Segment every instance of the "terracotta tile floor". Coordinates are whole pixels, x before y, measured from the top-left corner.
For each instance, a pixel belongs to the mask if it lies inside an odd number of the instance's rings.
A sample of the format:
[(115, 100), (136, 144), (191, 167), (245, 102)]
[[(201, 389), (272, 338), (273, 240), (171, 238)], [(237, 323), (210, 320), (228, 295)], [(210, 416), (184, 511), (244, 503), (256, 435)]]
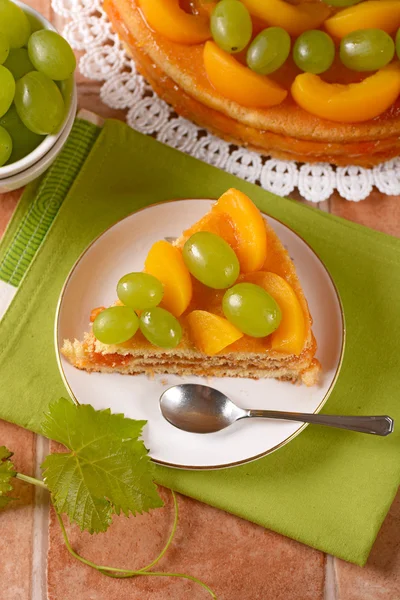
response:
[[(23, 483), (16, 481), (13, 496), (18, 499), (10, 504), (6, 510), (0, 512), (0, 600), (31, 600), (32, 554), (34, 527), (34, 488)], [(29, 475), (34, 475), (35, 451), (35, 437), (32, 433), (0, 420), (0, 445), (5, 445), (14, 451), (13, 459), (16, 468)]]
[[(400, 600), (400, 493), (383, 526), (366, 567), (362, 569), (331, 557), (230, 515), (184, 497), (179, 496), (180, 518), (178, 531), (172, 547), (160, 564), (160, 569), (189, 573), (201, 578), (215, 590), (219, 600)], [(35, 496), (29, 486), (18, 482), (16, 494), (19, 498), (7, 512), (0, 513), (0, 600), (45, 600), (47, 503), (41, 494)], [(201, 588), (183, 580), (145, 578), (123, 581), (109, 579), (74, 561), (65, 549), (58, 525), (50, 514), (48, 565), (48, 599), (53, 600), (202, 600), (208, 596)], [(108, 532), (100, 538), (83, 535), (73, 527), (67, 527), (74, 548), (86, 557), (104, 564), (126, 567), (142, 566), (160, 550), (172, 525), (172, 506), (169, 492), (164, 490), (165, 507), (148, 515), (129, 519), (117, 518)], [(335, 195), (319, 207), (346, 218), (394, 235), (400, 236), (400, 198), (383, 196), (375, 191), (370, 198), (360, 203), (345, 202)], [(0, 422), (0, 445), (5, 444), (14, 450), (16, 466), (28, 474), (34, 473), (46, 450), (43, 440), (10, 424)], [(122, 118), (123, 114), (109, 109), (101, 104), (98, 94), (100, 86), (79, 76), (80, 106), (97, 112), (106, 117)], [(19, 193), (0, 196), (0, 235), (4, 229), (18, 201)], [(52, 13), (49, 0), (29, 0), (30, 4), (39, 10), (61, 29), (62, 21)]]

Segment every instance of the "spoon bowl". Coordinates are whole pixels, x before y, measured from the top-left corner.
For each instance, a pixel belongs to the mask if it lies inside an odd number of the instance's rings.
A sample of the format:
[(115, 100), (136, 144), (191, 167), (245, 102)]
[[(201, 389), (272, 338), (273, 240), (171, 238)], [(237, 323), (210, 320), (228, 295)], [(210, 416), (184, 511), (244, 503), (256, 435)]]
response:
[(266, 410), (246, 410), (239, 407), (223, 393), (213, 388), (203, 385), (187, 383), (174, 386), (166, 390), (160, 397), (160, 408), (163, 415), (171, 424), (182, 430), (193, 433), (214, 433), (223, 429), (244, 418), (263, 418), (296, 421), (310, 423), (383, 436), (389, 435), (393, 431), (394, 421), (388, 416), (347, 416), (312, 414)]
[(193, 384), (180, 384), (167, 389), (160, 398), (160, 406), (163, 416), (174, 426), (185, 431), (196, 433), (212, 433), (228, 427), (236, 421), (247, 416), (247, 412), (237, 406), (221, 392), (208, 386)]

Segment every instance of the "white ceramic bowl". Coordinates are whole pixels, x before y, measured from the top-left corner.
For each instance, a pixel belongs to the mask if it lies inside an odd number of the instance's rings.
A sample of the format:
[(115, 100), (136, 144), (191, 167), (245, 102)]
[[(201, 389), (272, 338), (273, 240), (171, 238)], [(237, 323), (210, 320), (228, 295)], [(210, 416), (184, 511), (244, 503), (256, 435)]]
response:
[[(65, 129), (70, 122), (71, 114), (76, 112), (76, 84), (74, 84), (74, 89), (70, 104), (64, 120), (57, 132), (47, 136), (44, 139), (33, 151), (23, 158), (11, 164), (0, 167), (0, 194), (3, 188), (12, 185), (9, 180), (18, 174), (25, 179), (27, 170), (33, 166), (37, 167), (39, 162), (46, 156), (63, 134)], [(12, 1), (19, 6), (28, 14), (34, 17), (43, 24), (44, 28), (56, 31), (53, 25), (38, 12), (29, 6), (17, 0)], [(21, 183), (16, 187), (20, 187), (26, 183)], [(12, 189), (16, 189), (14, 186)]]

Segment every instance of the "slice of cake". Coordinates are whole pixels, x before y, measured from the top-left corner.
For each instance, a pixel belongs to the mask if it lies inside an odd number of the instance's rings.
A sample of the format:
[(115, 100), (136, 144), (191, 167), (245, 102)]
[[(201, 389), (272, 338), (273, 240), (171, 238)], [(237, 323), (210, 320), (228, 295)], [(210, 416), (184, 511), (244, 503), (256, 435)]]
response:
[(215, 203), (210, 211), (172, 244), (164, 240), (155, 243), (149, 250), (142, 273), (132, 273), (121, 279), (117, 286), (118, 300), (113, 308), (94, 308), (91, 317), (92, 326), (81, 341), (64, 341), (62, 354), (77, 368), (89, 371), (130, 374), (164, 374), (260, 378), (269, 377), (315, 385), (321, 366), (315, 357), (317, 345), (311, 329), (312, 319), (293, 263), (278, 237), (249, 198), (235, 189), (230, 189)]

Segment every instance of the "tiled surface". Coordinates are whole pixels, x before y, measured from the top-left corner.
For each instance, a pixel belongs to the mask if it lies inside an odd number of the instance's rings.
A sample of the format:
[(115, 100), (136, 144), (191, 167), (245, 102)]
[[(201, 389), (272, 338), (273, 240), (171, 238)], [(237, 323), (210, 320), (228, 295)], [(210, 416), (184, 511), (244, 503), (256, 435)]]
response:
[(18, 191), (5, 194), (0, 194), (0, 237), (1, 237), (13, 213), (18, 201), (20, 194), (21, 193)]
[(400, 600), (400, 493), (399, 493), (382, 527), (370, 556), (366, 567), (362, 569), (339, 560), (336, 565), (337, 569), (338, 595), (336, 600)]
[[(191, 574), (203, 580), (214, 590), (219, 600), (322, 600), (324, 587), (324, 557), (322, 553), (188, 498), (179, 495), (179, 523), (175, 539), (168, 552), (159, 564), (157, 570)], [(48, 571), (49, 600), (107, 600), (112, 597), (121, 600), (188, 600), (205, 600), (209, 595), (196, 584), (174, 578), (141, 577), (134, 580), (116, 581), (105, 577), (93, 570), (76, 564), (64, 547), (58, 523), (52, 514), (50, 529), (50, 559)], [(80, 554), (96, 563), (131, 569), (146, 565), (158, 555), (168, 537), (173, 521), (173, 505), (170, 493), (163, 489), (164, 508), (155, 510), (152, 514), (128, 519), (124, 517), (115, 518), (112, 527), (101, 538), (80, 533), (76, 527), (68, 527), (72, 545)]]
[[(215, 589), (219, 600), (400, 600), (400, 493), (383, 526), (366, 567), (362, 569), (339, 560), (327, 560), (323, 554), (237, 518), (187, 498), (179, 496), (180, 520), (174, 544), (159, 565), (160, 569), (197, 575)], [(50, 544), (48, 568), (49, 600), (200, 600), (207, 598), (207, 593), (197, 586), (185, 581), (166, 578), (145, 578), (123, 581), (109, 579), (74, 561), (65, 550), (57, 523), (52, 514), (50, 526)], [(101, 563), (130, 568), (143, 565), (154, 557), (164, 544), (172, 523), (172, 504), (168, 492), (163, 492), (167, 505), (149, 515), (128, 519), (117, 517), (108, 533), (99, 537), (82, 534), (73, 527), (68, 527), (74, 548), (85, 556)], [(18, 502), (0, 515), (0, 600), (46, 600), (41, 588), (32, 584), (33, 560), (32, 547), (41, 548), (33, 539), (34, 519), (34, 499), (32, 487), (17, 482)], [(400, 235), (400, 198), (388, 198), (375, 191), (367, 201), (351, 203), (334, 196), (320, 207), (343, 217), (394, 235)], [(33, 474), (35, 460), (34, 435), (0, 421), (0, 444), (5, 444), (15, 451), (15, 462), (21, 470)], [(98, 96), (100, 85), (78, 75), (80, 106), (114, 118), (122, 118), (123, 114), (103, 106)], [(0, 235), (4, 230), (17, 201), (18, 193), (0, 196)], [(62, 30), (63, 20), (51, 14), (50, 0), (28, 0)], [(35, 517), (36, 535), (43, 533), (43, 521)], [(35, 556), (37, 569), (45, 569), (44, 556)]]
[(400, 236), (400, 198), (385, 196), (375, 189), (366, 200), (357, 203), (344, 200), (336, 193), (331, 197), (330, 202), (331, 212), (346, 219), (357, 222), (361, 224), (394, 236)]
[[(12, 496), (17, 499), (9, 505), (6, 510), (0, 512), (0, 600), (31, 600), (32, 547), (33, 535), (33, 506), (34, 490), (31, 486), (19, 481), (14, 480), (15, 486)], [(35, 437), (32, 433), (0, 420), (0, 445), (4, 445), (14, 452), (13, 459), (16, 469), (33, 476), (34, 468), (35, 446)], [(0, 196), (0, 207), (2, 201)]]

